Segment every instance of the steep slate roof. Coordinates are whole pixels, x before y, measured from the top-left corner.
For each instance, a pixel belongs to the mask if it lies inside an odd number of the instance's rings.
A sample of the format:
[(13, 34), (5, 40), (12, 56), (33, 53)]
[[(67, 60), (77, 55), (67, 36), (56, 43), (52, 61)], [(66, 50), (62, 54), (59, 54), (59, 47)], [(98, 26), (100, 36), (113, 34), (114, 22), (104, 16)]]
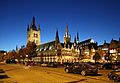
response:
[(109, 48), (109, 43), (104, 43), (103, 46), (103, 48)]
[(84, 41), (78, 43), (80, 44), (83, 44), (88, 43), (93, 39), (91, 38)]
[(48, 47), (53, 45), (54, 47), (55, 45), (55, 41), (50, 41), (52, 42), (48, 42), (41, 45), (38, 47), (43, 48)]
[(0, 53), (6, 53), (8, 51), (0, 50)]

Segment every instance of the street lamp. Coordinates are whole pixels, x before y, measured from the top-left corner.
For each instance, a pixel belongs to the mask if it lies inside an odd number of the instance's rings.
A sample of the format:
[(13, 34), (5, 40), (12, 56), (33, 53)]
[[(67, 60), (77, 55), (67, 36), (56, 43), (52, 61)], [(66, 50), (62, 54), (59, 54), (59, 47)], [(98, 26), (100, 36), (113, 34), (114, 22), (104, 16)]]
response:
[(6, 58), (7, 53), (6, 52), (2, 55), (5, 55), (3, 57), (3, 61), (6, 62), (6, 61), (5, 58), (6, 60), (5, 56)]
[[(28, 55), (26, 55), (26, 57), (28, 59)], [(29, 61), (29, 60), (28, 60)]]

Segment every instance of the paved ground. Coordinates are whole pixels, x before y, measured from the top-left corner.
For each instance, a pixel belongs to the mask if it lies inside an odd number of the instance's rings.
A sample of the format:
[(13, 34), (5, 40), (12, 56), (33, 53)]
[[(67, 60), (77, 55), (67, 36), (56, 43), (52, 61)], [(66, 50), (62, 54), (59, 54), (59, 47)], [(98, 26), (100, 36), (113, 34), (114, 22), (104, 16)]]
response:
[(16, 64), (0, 64), (0, 69), (2, 69), (6, 72), (4, 74), (0, 75), (1, 76), (3, 76), (3, 78), (0, 78), (0, 83), (96, 83), (94, 82), (99, 83), (116, 83), (112, 81), (107, 78), (107, 73), (111, 70), (101, 70), (99, 71), (99, 75), (95, 76), (82, 76), (78, 74), (67, 73), (65, 72), (63, 67), (55, 68), (42, 67), (36, 66), (33, 67), (27, 66)]

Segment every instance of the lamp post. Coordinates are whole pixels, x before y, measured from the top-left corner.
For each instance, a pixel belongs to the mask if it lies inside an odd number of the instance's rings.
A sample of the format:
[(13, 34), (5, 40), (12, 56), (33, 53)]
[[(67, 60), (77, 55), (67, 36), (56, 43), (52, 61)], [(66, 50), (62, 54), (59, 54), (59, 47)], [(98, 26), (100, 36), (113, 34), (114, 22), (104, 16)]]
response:
[(27, 61), (29, 61), (28, 56), (29, 55), (26, 55)]
[(25, 59), (25, 65), (28, 66), (28, 60), (29, 62), (28, 55), (26, 55), (27, 62)]
[(4, 55), (3, 58), (4, 62), (6, 62), (6, 59), (5, 61), (7, 53), (6, 52), (2, 55)]

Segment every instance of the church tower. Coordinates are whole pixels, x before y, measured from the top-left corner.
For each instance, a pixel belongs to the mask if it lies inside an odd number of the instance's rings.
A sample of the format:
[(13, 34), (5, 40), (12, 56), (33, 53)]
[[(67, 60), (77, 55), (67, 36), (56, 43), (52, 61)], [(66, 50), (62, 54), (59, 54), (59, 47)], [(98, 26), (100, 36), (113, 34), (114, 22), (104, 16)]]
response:
[(32, 22), (30, 26), (28, 24), (27, 33), (27, 44), (29, 42), (33, 42), (37, 45), (40, 45), (40, 25), (38, 25), (38, 30), (35, 24), (35, 17), (33, 17), (32, 20)]
[(68, 32), (68, 23), (66, 26), (66, 32), (64, 36), (64, 44), (69, 44), (71, 42), (71, 38)]

